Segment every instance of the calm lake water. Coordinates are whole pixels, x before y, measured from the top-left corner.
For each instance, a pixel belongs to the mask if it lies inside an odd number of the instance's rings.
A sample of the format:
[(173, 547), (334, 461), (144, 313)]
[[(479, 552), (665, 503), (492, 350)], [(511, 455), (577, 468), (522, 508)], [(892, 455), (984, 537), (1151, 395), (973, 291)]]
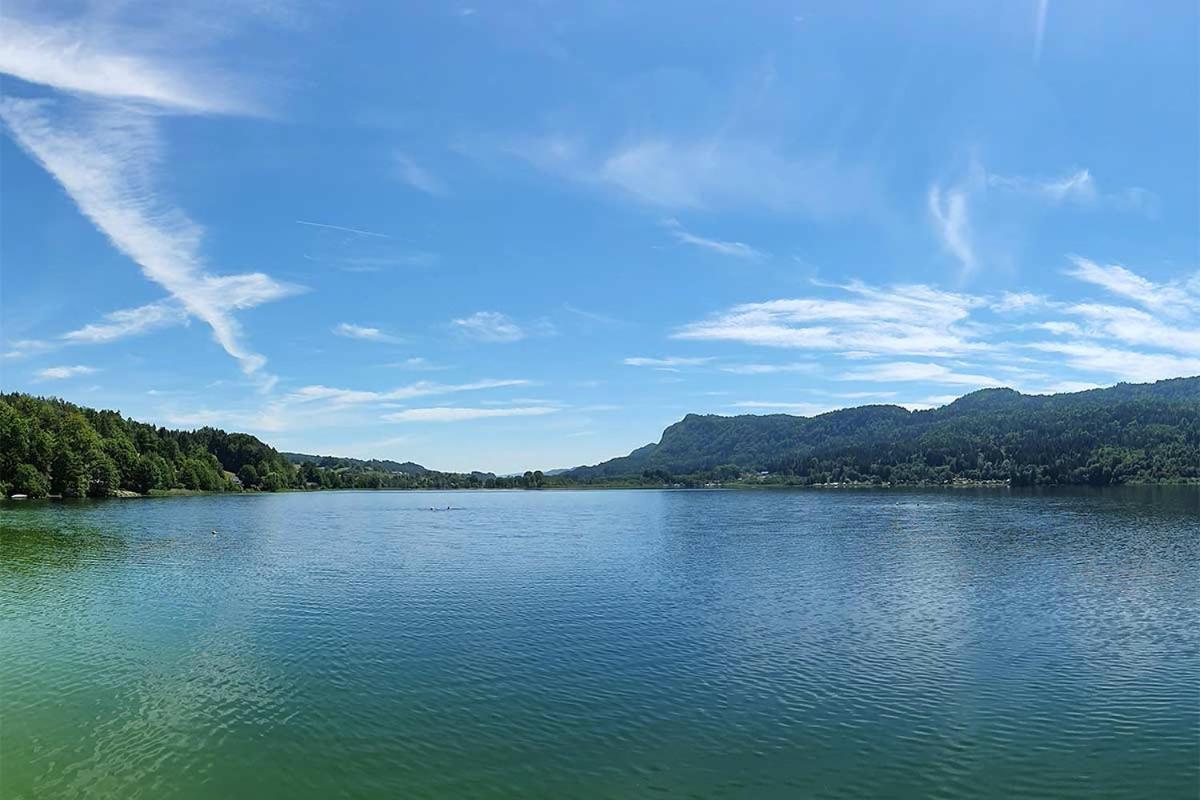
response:
[(667, 797), (1196, 797), (1200, 787), (1200, 489), (1165, 488), (1085, 492), (929, 491), (326, 493), (10, 505), (0, 513), (0, 798)]

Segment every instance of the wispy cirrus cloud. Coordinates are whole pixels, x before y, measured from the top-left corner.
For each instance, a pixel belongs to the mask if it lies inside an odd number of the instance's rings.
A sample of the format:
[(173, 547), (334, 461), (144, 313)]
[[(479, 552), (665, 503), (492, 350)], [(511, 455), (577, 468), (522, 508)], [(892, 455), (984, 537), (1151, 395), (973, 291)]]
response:
[(766, 257), (765, 253), (747, 244), (737, 241), (725, 241), (698, 236), (684, 229), (678, 221), (672, 218), (665, 220), (663, 224), (677, 241), (686, 244), (727, 256), (749, 260), (758, 260)]
[(129, 47), (142, 39), (94, 19), (39, 21), (2, 14), (0, 24), (4, 31), (4, 46), (0, 48), (0, 71), (25, 81), (50, 87), (62, 92), (96, 98), (147, 104), (176, 112), (210, 114), (258, 114), (262, 107), (247, 95), (245, 88), (209, 65), (201, 72), (189, 68), (180, 60), (168, 59), (161, 48), (147, 48), (148, 52), (134, 52)]
[(242, 340), (242, 328), (232, 312), (293, 295), (302, 288), (279, 282), (262, 273), (219, 276), (208, 273), (200, 252), (203, 230), (161, 197), (154, 184), (154, 169), (164, 159), (155, 116), (126, 108), (105, 108), (78, 115), (47, 101), (0, 99), (0, 118), (21, 147), (53, 176), (85, 215), (122, 252), (140, 266), (144, 275), (167, 290), (188, 314), (207, 323), (220, 347), (240, 362), (243, 372), (254, 373), (265, 363), (265, 358), (248, 348)]
[[(233, 313), (297, 293), (301, 288), (282, 283), (263, 274), (211, 275), (201, 254), (204, 230), (170, 202), (158, 186), (157, 173), (168, 160), (161, 136), (161, 119), (167, 115), (214, 114), (258, 114), (262, 109), (242, 85), (203, 59), (185, 53), (202, 35), (183, 42), (170, 31), (152, 31), (153, 25), (120, 26), (125, 8), (100, 15), (86, 8), (49, 18), (3, 16), (5, 43), (0, 49), (0, 72), (43, 87), (53, 97), (0, 99), (0, 121), (19, 146), (57, 181), (86, 218), (121, 252), (137, 263), (147, 278), (163, 287), (183, 312), (208, 324), (216, 341), (249, 374), (259, 371), (266, 359), (245, 345), (242, 328)], [(100, 341), (164, 324), (171, 313), (161, 306), (114, 313), (101, 323), (68, 333), (67, 342)], [(153, 19), (157, 25), (175, 14), (170, 9)], [(273, 378), (259, 376), (262, 387), (269, 387)]]
[(1110, 375), (1122, 380), (1137, 382), (1153, 381), (1173, 377), (1200, 375), (1200, 359), (1143, 351), (1133, 351), (1116, 346), (1092, 341), (1075, 340), (1064, 342), (1035, 342), (1028, 345), (1032, 349), (1061, 356), (1068, 365), (1075, 369), (1094, 374)]
[(1097, 188), (1089, 169), (1080, 169), (1059, 178), (1032, 178), (1024, 176), (1008, 176), (993, 174), (987, 176), (988, 186), (1034, 195), (1056, 205), (1066, 202), (1074, 202), (1083, 204), (1094, 202), (1097, 197)]
[(43, 381), (52, 380), (62, 380), (74, 377), (93, 374), (99, 370), (91, 366), (79, 365), (73, 366), (61, 366), (45, 368), (37, 371), (35, 374), (36, 379)]
[(614, 190), (647, 205), (669, 210), (750, 208), (779, 213), (801, 213), (814, 218), (836, 217), (873, 208), (879, 195), (874, 174), (866, 166), (845, 162), (834, 152), (790, 152), (770, 142), (717, 134), (710, 137), (684, 138), (663, 135), (638, 137), (606, 147), (590, 145), (582, 139), (561, 132), (515, 140), (503, 148), (507, 154), (521, 158), (539, 169), (584, 185)]
[(904, 382), (917, 381), (931, 383), (979, 387), (1004, 386), (1005, 382), (990, 376), (958, 372), (941, 364), (922, 362), (893, 362), (844, 372), (837, 377), (842, 381)]
[(730, 406), (739, 409), (770, 410), (805, 416), (812, 416), (834, 410), (839, 407), (826, 404), (807, 402), (773, 401), (737, 401)]
[(189, 317), (183, 307), (172, 301), (159, 301), (134, 308), (105, 313), (100, 322), (90, 323), (79, 328), (62, 334), (59, 338), (68, 343), (106, 343), (141, 334), (161, 328), (185, 323)]
[(368, 390), (354, 390), (315, 385), (306, 386), (290, 394), (285, 398), (290, 402), (308, 402), (321, 401), (338, 404), (360, 404), (407, 400), (420, 397), (531, 385), (532, 382), (526, 379), (485, 379), (473, 382), (458, 384), (445, 384), (429, 381), (420, 381), (404, 386), (382, 391)]
[(449, 366), (435, 363), (423, 357), (411, 357), (401, 361), (388, 363), (385, 366), (417, 371), (437, 371), (449, 369)]
[(396, 153), (393, 158), (398, 177), (405, 183), (414, 188), (427, 194), (440, 197), (449, 194), (449, 190), (446, 184), (438, 177), (418, 164), (411, 158), (401, 153)]
[(759, 363), (735, 364), (722, 366), (721, 370), (729, 373), (743, 375), (756, 375), (786, 373), (815, 373), (820, 366), (812, 362), (792, 362), (779, 364)]
[(976, 269), (978, 262), (972, 240), (968, 208), (968, 194), (966, 189), (961, 187), (945, 189), (938, 185), (930, 187), (927, 197), (929, 211), (935, 224), (935, 229), (944, 247), (959, 263), (964, 275), (968, 275)]
[(509, 343), (518, 341), (527, 337), (529, 333), (508, 316), (497, 311), (479, 311), (469, 316), (452, 320), (452, 326), (463, 335), (476, 341), (491, 343)]
[(1157, 199), (1153, 193), (1140, 187), (1130, 187), (1117, 191), (1102, 191), (1088, 169), (1078, 169), (1059, 177), (1036, 177), (990, 173), (985, 177), (988, 188), (1036, 199), (1052, 206), (1073, 205), (1081, 207), (1104, 208), (1121, 211), (1138, 211), (1152, 214), (1156, 211)]
[(392, 344), (404, 342), (402, 338), (385, 332), (378, 328), (343, 322), (335, 326), (331, 331), (337, 336), (380, 343), (388, 343)]
[(1098, 286), (1115, 295), (1135, 302), (1156, 312), (1179, 318), (1188, 316), (1195, 312), (1200, 312), (1200, 272), (1187, 281), (1183, 280), (1165, 283), (1156, 283), (1136, 274), (1120, 265), (1103, 265), (1079, 256), (1071, 256), (1072, 267), (1067, 270), (1067, 274), (1079, 280)]
[[(1072, 302), (1016, 291), (987, 296), (948, 292), (929, 285), (877, 287), (855, 282), (840, 286), (814, 285), (840, 295), (783, 299), (743, 304), (675, 329), (674, 338), (810, 351), (823, 357), (822, 369), (829, 369), (831, 359), (846, 360), (837, 378), (878, 383), (921, 383), (973, 387), (1010, 385), (1028, 391), (1043, 391), (1047, 386), (1096, 385), (1113, 379), (1145, 381), (1200, 373), (1200, 279), (1194, 277), (1155, 282), (1119, 265), (1104, 267), (1076, 256), (1067, 274), (1145, 308), (1079, 299)], [(786, 366), (767, 364), (722, 367), (742, 375), (786, 371)]]
[(856, 281), (837, 288), (850, 296), (845, 298), (794, 298), (742, 304), (708, 319), (684, 325), (673, 333), (675, 339), (736, 342), (779, 348), (844, 351), (867, 354), (911, 355), (957, 355), (989, 349), (967, 322), (973, 310), (985, 302), (980, 298), (919, 285), (879, 289)]
[(622, 364), (627, 366), (660, 368), (673, 368), (704, 365), (713, 361), (713, 357), (685, 357), (673, 356), (671, 357), (630, 357), (623, 359)]
[(470, 407), (436, 407), (407, 409), (383, 415), (385, 420), (395, 422), (461, 422), (482, 419), (541, 416), (556, 413), (560, 409), (550, 406), (522, 406), (502, 408), (490, 407), (486, 408)]

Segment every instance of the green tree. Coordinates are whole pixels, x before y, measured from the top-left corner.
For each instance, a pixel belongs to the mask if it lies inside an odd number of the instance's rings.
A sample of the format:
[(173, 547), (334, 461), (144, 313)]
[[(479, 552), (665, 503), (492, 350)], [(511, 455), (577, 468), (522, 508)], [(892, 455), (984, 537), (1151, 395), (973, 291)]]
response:
[(249, 488), (256, 487), (259, 483), (259, 476), (254, 464), (246, 464), (241, 467), (237, 474), (244, 487)]
[(156, 452), (140, 456), (135, 467), (132, 479), (132, 484), (136, 490), (144, 494), (154, 489), (169, 488), (167, 464), (161, 455)]
[(114, 461), (108, 455), (100, 454), (91, 462), (90, 484), (88, 488), (88, 496), (99, 497), (111, 496), (121, 485), (121, 474)]
[(278, 472), (269, 472), (262, 480), (263, 488), (271, 492), (275, 492), (287, 488), (288, 484), (286, 478)]
[(49, 494), (50, 486), (47, 476), (35, 467), (29, 464), (19, 464), (14, 471), (12, 489), (12, 494), (24, 494), (31, 498), (41, 498)]

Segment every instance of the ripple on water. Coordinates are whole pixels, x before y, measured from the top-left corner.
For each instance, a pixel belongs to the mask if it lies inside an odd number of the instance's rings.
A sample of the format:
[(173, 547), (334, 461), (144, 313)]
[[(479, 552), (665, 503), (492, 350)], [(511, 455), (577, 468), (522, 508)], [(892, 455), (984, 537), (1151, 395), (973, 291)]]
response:
[[(1200, 780), (1199, 514), (1192, 488), (1177, 493), (819, 492), (343, 493), (31, 506), (1, 511), (0, 588), (1, 797), (393, 796), (426, 797), (598, 796), (811, 797), (1195, 797)], [(431, 515), (428, 504), (462, 510)]]

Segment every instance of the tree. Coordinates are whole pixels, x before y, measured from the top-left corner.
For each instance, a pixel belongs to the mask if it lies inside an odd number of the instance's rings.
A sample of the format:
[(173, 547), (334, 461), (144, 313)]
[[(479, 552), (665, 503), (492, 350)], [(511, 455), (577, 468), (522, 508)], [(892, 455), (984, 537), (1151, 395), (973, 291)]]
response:
[(90, 484), (88, 488), (88, 495), (95, 497), (104, 497), (112, 495), (121, 485), (121, 474), (113, 460), (105, 454), (101, 454), (93, 460), (91, 465)]
[(46, 475), (30, 464), (19, 464), (13, 473), (12, 494), (24, 494), (31, 498), (39, 498), (44, 497), (49, 493), (50, 485)]
[(81, 454), (71, 449), (63, 449), (56, 455), (51, 474), (51, 491), (66, 498), (79, 498), (87, 495), (90, 482), (90, 473)]
[(136, 490), (144, 494), (154, 489), (170, 487), (167, 481), (167, 466), (165, 460), (157, 452), (140, 456), (135, 467), (132, 483)]
[(275, 492), (288, 487), (287, 481), (279, 472), (270, 472), (263, 478), (262, 483), (264, 489), (271, 492)]
[(245, 488), (250, 488), (259, 485), (259, 476), (257, 471), (253, 464), (246, 464), (241, 467), (237, 474), (239, 479)]

